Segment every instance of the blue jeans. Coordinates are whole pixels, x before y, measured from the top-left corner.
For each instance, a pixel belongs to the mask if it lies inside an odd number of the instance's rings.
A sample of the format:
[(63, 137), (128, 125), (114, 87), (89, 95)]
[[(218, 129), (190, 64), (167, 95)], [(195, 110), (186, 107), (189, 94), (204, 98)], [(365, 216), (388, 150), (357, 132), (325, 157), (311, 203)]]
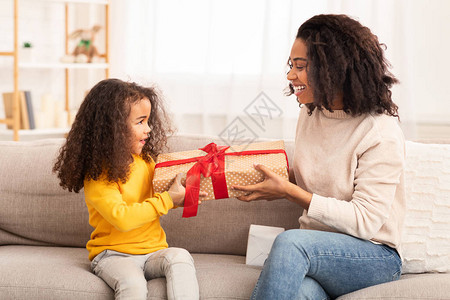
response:
[(281, 233), (276, 239), (253, 292), (252, 299), (262, 300), (267, 299), (330, 299), (370, 286), (396, 280), (401, 276), (401, 260), (396, 250), (385, 245), (375, 244), (369, 241), (360, 239), (344, 234), (310, 230), (296, 229)]

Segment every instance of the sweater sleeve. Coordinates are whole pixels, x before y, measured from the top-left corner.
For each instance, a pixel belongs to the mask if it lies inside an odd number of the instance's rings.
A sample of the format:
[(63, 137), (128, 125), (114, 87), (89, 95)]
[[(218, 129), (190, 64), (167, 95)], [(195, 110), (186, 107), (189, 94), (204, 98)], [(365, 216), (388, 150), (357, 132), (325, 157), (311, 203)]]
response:
[(313, 194), (307, 215), (312, 218), (334, 228), (340, 232), (346, 233), (360, 238), (369, 240), (377, 233), (389, 217), (396, 192), (404, 166), (404, 150), (400, 141), (393, 139), (379, 141), (375, 144), (370, 146), (358, 159), (357, 167), (354, 176), (354, 192), (350, 201), (317, 195)]
[(124, 201), (120, 192), (118, 185), (99, 180), (97, 181), (87, 180), (84, 187), (85, 191), (86, 202), (93, 206), (103, 218), (118, 230), (124, 232), (132, 230), (151, 222), (162, 215), (167, 214), (170, 209), (173, 208), (173, 202), (168, 192), (158, 193), (154, 194), (152, 198), (147, 198), (140, 202), (128, 204)]

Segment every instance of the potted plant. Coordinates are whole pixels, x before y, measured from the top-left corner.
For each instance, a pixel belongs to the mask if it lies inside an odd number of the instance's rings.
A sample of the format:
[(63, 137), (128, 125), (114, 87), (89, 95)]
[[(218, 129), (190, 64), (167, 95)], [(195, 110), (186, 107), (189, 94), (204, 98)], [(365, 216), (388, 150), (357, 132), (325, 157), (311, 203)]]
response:
[(20, 60), (24, 62), (32, 62), (33, 60), (33, 46), (31, 42), (27, 41), (26, 41), (24, 42), (23, 42), (21, 50), (19, 56)]

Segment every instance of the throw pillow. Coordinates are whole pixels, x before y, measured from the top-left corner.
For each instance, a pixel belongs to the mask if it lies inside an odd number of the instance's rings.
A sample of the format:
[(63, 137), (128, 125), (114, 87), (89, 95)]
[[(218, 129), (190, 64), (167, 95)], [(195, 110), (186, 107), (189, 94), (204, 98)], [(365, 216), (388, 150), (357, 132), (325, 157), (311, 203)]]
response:
[(406, 213), (402, 236), (403, 273), (446, 272), (450, 272), (450, 144), (425, 144), (407, 141), (406, 148), (405, 183), (406, 191)]

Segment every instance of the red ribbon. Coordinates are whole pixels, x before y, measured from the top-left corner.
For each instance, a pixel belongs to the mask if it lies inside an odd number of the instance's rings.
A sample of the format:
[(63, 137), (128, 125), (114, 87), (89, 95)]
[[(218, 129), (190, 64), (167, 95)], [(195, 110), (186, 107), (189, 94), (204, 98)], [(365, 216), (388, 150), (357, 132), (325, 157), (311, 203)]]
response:
[(164, 162), (156, 164), (155, 168), (162, 167), (166, 167), (194, 162), (196, 162), (187, 173), (186, 178), (186, 187), (184, 208), (182, 217), (191, 217), (197, 215), (200, 187), (201, 174), (205, 177), (211, 177), (215, 199), (229, 198), (225, 175), (225, 155), (230, 155), (234, 156), (279, 153), (285, 153), (287, 163), (288, 161), (287, 156), (284, 150), (279, 149), (269, 150), (253, 150), (237, 152), (225, 153), (229, 146), (218, 146), (214, 143), (211, 143), (200, 149), (207, 153), (205, 156)]
[(203, 148), (198, 149), (207, 152), (206, 156), (200, 158), (196, 164), (187, 172), (186, 181), (186, 190), (183, 214), (182, 216), (186, 218), (197, 215), (199, 197), (201, 173), (205, 177), (211, 177), (215, 196), (215, 198), (228, 198), (228, 192), (226, 184), (224, 168), (224, 152), (230, 147), (222, 146), (218, 147), (215, 143), (211, 143)]

